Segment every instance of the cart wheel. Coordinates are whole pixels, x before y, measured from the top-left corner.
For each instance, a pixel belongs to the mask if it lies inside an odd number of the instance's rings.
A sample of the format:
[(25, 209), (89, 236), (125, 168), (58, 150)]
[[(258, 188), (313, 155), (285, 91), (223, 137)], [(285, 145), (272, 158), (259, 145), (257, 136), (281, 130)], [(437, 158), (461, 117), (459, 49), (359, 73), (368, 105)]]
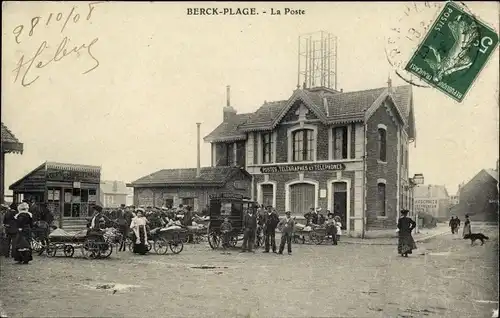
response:
[(169, 242), (169, 244), (171, 251), (175, 254), (180, 254), (178, 253), (182, 252), (184, 245), (182, 241), (177, 241), (179, 242)]
[(41, 242), (37, 239), (33, 239), (31, 243), (32, 249), (36, 254), (37, 252), (39, 256), (40, 255), (43, 253), (43, 246)]
[(130, 241), (128, 244), (128, 248), (130, 252), (133, 252), (133, 245), (134, 245), (133, 241)]
[(99, 257), (100, 255), (99, 250), (96, 246), (95, 242), (89, 241), (88, 240), (84, 242), (81, 249), (82, 255), (87, 259), (94, 259)]
[(65, 245), (63, 249), (64, 255), (67, 257), (73, 257), (74, 253), (74, 247), (70, 245)]
[(230, 240), (229, 241), (229, 246), (234, 248), (235, 247), (236, 247), (238, 241), (238, 237), (234, 236), (231, 236)]
[(212, 232), (208, 234), (208, 240), (209, 244), (212, 249), (216, 249), (219, 247), (220, 243), (220, 239), (219, 235), (215, 232)]
[(309, 235), (309, 237), (312, 243), (314, 243), (318, 245), (320, 245), (321, 244), (323, 240), (322, 239), (317, 233), (313, 232), (312, 231)]
[(155, 240), (153, 244), (153, 248), (156, 254), (163, 255), (167, 254), (169, 246), (168, 242), (163, 238), (162, 238)]
[(149, 240), (146, 244), (147, 250), (149, 253), (153, 247), (153, 244), (149, 243), (151, 242)]
[(47, 246), (46, 253), (48, 257), (55, 257), (57, 253), (57, 248), (58, 250), (57, 246), (49, 246), (48, 248)]
[(113, 244), (107, 242), (105, 243), (99, 243), (99, 257), (102, 258), (107, 258), (112, 254), (113, 250)]

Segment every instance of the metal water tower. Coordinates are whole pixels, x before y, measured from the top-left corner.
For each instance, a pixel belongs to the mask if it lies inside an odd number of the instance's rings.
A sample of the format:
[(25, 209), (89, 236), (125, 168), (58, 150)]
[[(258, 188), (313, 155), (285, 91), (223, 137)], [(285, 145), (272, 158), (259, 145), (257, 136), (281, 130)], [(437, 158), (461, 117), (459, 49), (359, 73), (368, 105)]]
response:
[(332, 89), (337, 90), (337, 37), (330, 33), (325, 31), (316, 32), (300, 35), (298, 41), (298, 70), (297, 87), (301, 86), (305, 88), (320, 87), (326, 87)]

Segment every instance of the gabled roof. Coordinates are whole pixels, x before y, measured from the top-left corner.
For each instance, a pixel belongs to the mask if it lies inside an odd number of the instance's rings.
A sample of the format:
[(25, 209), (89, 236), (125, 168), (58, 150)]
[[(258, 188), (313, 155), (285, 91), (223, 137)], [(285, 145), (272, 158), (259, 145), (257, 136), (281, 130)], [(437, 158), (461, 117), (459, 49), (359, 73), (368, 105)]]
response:
[(204, 138), (204, 142), (222, 142), (227, 141), (246, 140), (246, 134), (238, 130), (238, 127), (242, 124), (246, 122), (252, 115), (251, 113), (245, 113), (243, 114), (236, 114), (231, 116), (228, 120), (221, 123), (217, 128)]
[(2, 151), (5, 153), (18, 153), (22, 154), (23, 150), (23, 145), (15, 136), (6, 126), (2, 121), (1, 124), (1, 135)]
[[(297, 89), (288, 100), (284, 100), (272, 102), (266, 102), (253, 113), (237, 115), (227, 123), (222, 123), (204, 139), (208, 142), (213, 142), (231, 140), (246, 140), (246, 132), (270, 130), (275, 127), (295, 102), (300, 99), (306, 106), (311, 109), (320, 120), (329, 124), (360, 122), (364, 121), (366, 112), (382, 94), (387, 93), (388, 87), (351, 92), (336, 92), (326, 89)], [(412, 85), (396, 86), (391, 89), (391, 96), (397, 109), (409, 126), (409, 137), (414, 136), (412, 105)], [(326, 98), (326, 106), (324, 100)]]
[(105, 180), (100, 182), (100, 192), (104, 194), (118, 194), (127, 195), (129, 192), (125, 183), (126, 182), (113, 180), (113, 181), (109, 180)]
[(174, 169), (164, 169), (141, 178), (131, 183), (130, 186), (136, 187), (159, 186), (213, 186), (217, 187), (224, 186), (231, 177), (237, 173), (242, 173), (251, 179), (251, 176), (244, 169), (237, 167), (225, 167), (202, 167), (200, 170), (200, 177), (196, 177), (197, 170), (196, 168)]
[(498, 182), (499, 180), (499, 174), (497, 170), (493, 169), (485, 169), (483, 170), (487, 173)]

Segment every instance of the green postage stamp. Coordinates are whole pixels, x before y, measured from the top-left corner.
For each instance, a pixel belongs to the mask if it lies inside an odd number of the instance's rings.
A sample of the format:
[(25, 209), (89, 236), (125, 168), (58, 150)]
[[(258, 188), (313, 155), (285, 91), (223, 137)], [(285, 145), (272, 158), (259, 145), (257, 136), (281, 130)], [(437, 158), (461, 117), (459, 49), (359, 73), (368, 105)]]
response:
[(405, 67), (406, 71), (417, 76), (422, 80), (445, 93), (457, 101), (461, 102), (494, 51), (498, 43), (498, 36), (494, 30), (479, 20), (471, 14), (466, 12), (454, 3), (448, 2), (444, 7), (422, 42)]

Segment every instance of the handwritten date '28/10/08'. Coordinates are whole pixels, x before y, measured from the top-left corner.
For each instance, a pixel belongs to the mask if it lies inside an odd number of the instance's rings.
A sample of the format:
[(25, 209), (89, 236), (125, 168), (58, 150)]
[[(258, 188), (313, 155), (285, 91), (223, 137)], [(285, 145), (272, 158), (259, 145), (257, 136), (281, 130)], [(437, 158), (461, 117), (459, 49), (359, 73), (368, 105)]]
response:
[(89, 44), (83, 44), (79, 46), (74, 46), (68, 51), (67, 45), (69, 41), (68, 37), (65, 36), (57, 48), (52, 58), (46, 62), (39, 59), (40, 55), (43, 53), (45, 49), (49, 48), (46, 41), (43, 41), (40, 46), (31, 58), (25, 61), (25, 55), (22, 56), (17, 64), (17, 66), (13, 71), (15, 74), (14, 82), (16, 82), (22, 73), (21, 85), (26, 87), (34, 83), (40, 76), (36, 76), (32, 79), (27, 79), (33, 66), (38, 69), (44, 68), (53, 62), (58, 62), (75, 52), (80, 57), (80, 51), (84, 49), (87, 54), (94, 60), (94, 65), (82, 74), (86, 74), (97, 68), (99, 66), (99, 62), (92, 52), (92, 47), (98, 40), (98, 38), (94, 38)]
[[(65, 14), (61, 12), (57, 13), (53, 13), (47, 14), (46, 19), (45, 25), (46, 27), (53, 23), (58, 22), (62, 23), (62, 26), (60, 32), (64, 31), (69, 21), (71, 20), (76, 24), (80, 19), (80, 14), (75, 12), (75, 6), (73, 6), (68, 14)], [(28, 32), (29, 37), (33, 36), (36, 26), (44, 19), (40, 16), (36, 16), (31, 19), (29, 33)], [(26, 25), (20, 24), (13, 29), (13, 35), (14, 33), (16, 43), (20, 44), (21, 42), (19, 38), (22, 35)], [(88, 4), (88, 12), (86, 18), (87, 22), (91, 19), (93, 11), (96, 5), (104, 2), (102, 1), (98, 2), (93, 2)]]

